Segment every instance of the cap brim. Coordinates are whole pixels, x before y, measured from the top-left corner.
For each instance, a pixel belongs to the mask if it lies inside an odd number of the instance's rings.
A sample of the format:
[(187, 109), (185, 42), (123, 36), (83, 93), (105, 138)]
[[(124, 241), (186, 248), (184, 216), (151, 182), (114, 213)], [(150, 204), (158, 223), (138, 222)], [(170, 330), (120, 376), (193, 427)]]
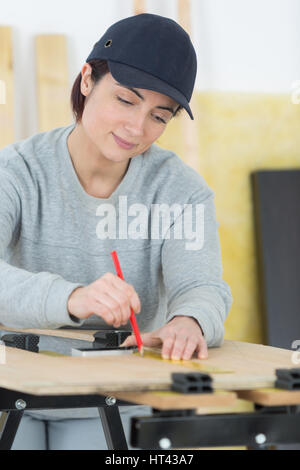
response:
[(127, 86), (145, 89), (147, 89), (161, 93), (173, 99), (186, 110), (192, 120), (194, 120), (194, 118), (188, 102), (184, 95), (177, 90), (158, 78), (145, 72), (130, 66), (116, 62), (108, 61), (107, 62), (111, 73), (115, 80), (116, 80), (121, 84)]

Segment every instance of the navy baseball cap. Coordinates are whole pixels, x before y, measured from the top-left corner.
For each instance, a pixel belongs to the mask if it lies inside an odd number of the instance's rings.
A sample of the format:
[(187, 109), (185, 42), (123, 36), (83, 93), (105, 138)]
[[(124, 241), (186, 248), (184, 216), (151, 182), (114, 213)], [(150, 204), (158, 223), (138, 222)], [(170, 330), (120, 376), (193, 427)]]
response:
[(155, 91), (170, 97), (185, 109), (193, 120), (193, 115), (189, 105), (192, 95), (195, 83), (197, 71), (197, 60), (196, 53), (189, 35), (178, 23), (171, 19), (161, 16), (147, 13), (133, 16), (119, 21), (111, 26), (95, 45), (86, 62), (96, 59), (107, 61), (109, 69), (113, 77), (122, 85)]

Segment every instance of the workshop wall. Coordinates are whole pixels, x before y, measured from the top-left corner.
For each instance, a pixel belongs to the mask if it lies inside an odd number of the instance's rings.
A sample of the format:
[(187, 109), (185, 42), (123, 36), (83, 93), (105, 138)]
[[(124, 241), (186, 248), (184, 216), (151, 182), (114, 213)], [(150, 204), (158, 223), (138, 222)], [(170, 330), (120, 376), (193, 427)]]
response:
[[(300, 5), (299, 0), (190, 0), (192, 30), (191, 34), (196, 48), (198, 59), (198, 73), (196, 87), (199, 91), (230, 91), (278, 93), (289, 93), (293, 82), (300, 79), (300, 56), (299, 52), (300, 36)], [(0, 26), (12, 26), (14, 85), (14, 139), (19, 140), (39, 131), (36, 100), (35, 52), (34, 43), (36, 34), (64, 34), (67, 39), (69, 82), (70, 87), (81, 68), (90, 50), (103, 32), (115, 21), (134, 14), (134, 0), (91, 0), (84, 4), (78, 0), (53, 0), (49, 1), (29, 0), (11, 0), (1, 5), (0, 16)], [(148, 12), (164, 15), (177, 20), (178, 16), (178, 0), (143, 0)]]
[[(234, 93), (226, 92), (206, 93), (196, 92), (194, 112), (198, 138), (197, 144), (199, 157), (198, 169), (207, 182), (214, 191), (222, 254), (224, 277), (231, 287), (234, 302), (226, 322), (226, 339), (263, 343), (264, 339), (262, 324), (262, 315), (259, 298), (252, 200), (249, 174), (254, 170), (272, 168), (300, 168), (300, 107), (292, 103), (289, 95)], [(185, 150), (181, 142), (180, 123), (175, 120), (159, 142), (162, 146), (176, 151), (184, 160)]]

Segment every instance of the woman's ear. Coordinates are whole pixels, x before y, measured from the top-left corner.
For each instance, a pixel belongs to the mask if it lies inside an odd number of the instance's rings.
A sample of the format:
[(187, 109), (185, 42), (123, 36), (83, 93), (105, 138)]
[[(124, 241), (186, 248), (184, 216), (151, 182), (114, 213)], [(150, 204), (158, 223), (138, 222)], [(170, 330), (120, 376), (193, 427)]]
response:
[(80, 88), (82, 94), (86, 97), (89, 95), (93, 88), (93, 84), (91, 76), (92, 74), (92, 70), (91, 66), (87, 63), (85, 63), (81, 71), (81, 76), (82, 76)]

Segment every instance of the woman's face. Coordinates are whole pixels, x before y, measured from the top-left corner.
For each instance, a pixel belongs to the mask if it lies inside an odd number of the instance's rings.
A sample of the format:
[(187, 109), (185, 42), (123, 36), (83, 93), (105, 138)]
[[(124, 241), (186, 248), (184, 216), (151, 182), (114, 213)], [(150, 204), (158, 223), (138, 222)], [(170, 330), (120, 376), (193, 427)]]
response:
[[(140, 89), (129, 89), (119, 84), (109, 72), (94, 87), (91, 77), (91, 67), (86, 63), (82, 70), (81, 93), (86, 96), (85, 105), (81, 123), (85, 133), (93, 146), (106, 158), (115, 162), (125, 161), (144, 152), (161, 136), (172, 117), (172, 113), (177, 109), (178, 105), (174, 100), (162, 94), (150, 90)], [(125, 145), (120, 139), (131, 145)]]

